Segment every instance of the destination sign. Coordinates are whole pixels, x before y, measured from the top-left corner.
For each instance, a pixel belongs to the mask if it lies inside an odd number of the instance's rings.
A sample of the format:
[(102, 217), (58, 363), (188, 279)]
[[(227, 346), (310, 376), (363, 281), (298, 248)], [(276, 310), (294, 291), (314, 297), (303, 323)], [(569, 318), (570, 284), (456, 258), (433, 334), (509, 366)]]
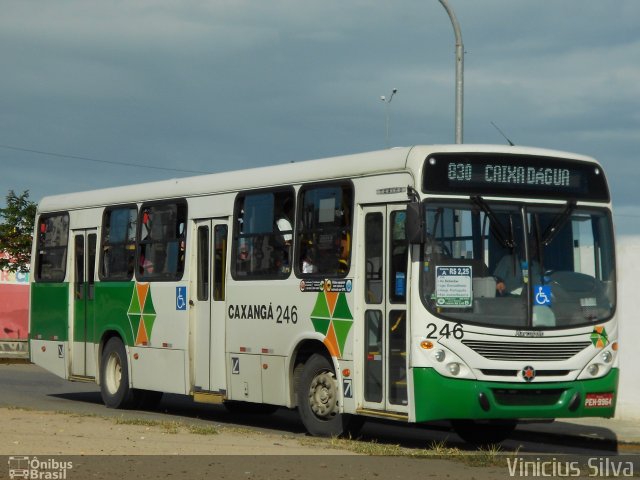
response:
[(609, 193), (603, 171), (599, 166), (587, 162), (539, 156), (477, 153), (459, 154), (444, 153), (432, 155), (426, 159), (423, 180), (423, 188), (425, 192), (455, 194), (478, 194), (490, 196), (514, 196), (525, 195), (546, 198), (600, 201), (609, 201)]

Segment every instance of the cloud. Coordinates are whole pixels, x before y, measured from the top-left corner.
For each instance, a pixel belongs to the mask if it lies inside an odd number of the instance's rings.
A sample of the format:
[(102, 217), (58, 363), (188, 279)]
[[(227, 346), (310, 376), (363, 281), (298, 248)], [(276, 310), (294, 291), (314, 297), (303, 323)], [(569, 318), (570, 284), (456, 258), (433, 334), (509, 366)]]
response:
[[(454, 40), (450, 21), (438, 1), (411, 0), (376, 4), (369, 1), (217, 0), (60, 1), (56, 2), (6, 0), (0, 20), (0, 58), (4, 58), (0, 87), (0, 143), (98, 158), (217, 171), (378, 149), (385, 146), (385, 106), (378, 98), (396, 88), (400, 89), (389, 108), (392, 145), (453, 142)], [(637, 203), (634, 184), (640, 180), (636, 157), (640, 90), (640, 34), (637, 29), (640, 7), (638, 1), (590, 2), (575, 0), (556, 2), (450, 0), (461, 25), (465, 47), (465, 142), (503, 143), (490, 121), (496, 122), (516, 143), (570, 150), (597, 156), (607, 166), (616, 202), (625, 205)], [(164, 172), (116, 169), (0, 150), (0, 165), (15, 165), (15, 171), (0, 180), (0, 190), (30, 188), (35, 196), (167, 177)]]

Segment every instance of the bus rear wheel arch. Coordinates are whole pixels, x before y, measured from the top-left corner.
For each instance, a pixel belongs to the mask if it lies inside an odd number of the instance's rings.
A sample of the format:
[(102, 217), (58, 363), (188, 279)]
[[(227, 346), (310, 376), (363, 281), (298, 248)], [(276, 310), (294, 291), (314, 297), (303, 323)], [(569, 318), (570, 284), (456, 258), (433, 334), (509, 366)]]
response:
[(130, 408), (135, 406), (136, 400), (133, 389), (129, 385), (129, 378), (128, 361), (125, 347), (120, 337), (114, 336), (107, 341), (102, 351), (100, 366), (100, 380), (101, 394), (104, 404), (109, 408)]
[(305, 427), (311, 435), (324, 437), (337, 436), (347, 433), (353, 434), (356, 427), (363, 425), (360, 418), (340, 412), (340, 387), (335, 372), (334, 365), (328, 357), (319, 353), (313, 353), (304, 363), (298, 366), (299, 370), (296, 376), (296, 391), (298, 412)]
[(130, 388), (128, 362), (126, 351), (124, 344), (120, 337), (116, 335), (107, 339), (102, 349), (100, 368), (100, 377), (101, 395), (104, 403), (108, 408), (153, 410), (157, 408), (163, 396), (163, 392)]

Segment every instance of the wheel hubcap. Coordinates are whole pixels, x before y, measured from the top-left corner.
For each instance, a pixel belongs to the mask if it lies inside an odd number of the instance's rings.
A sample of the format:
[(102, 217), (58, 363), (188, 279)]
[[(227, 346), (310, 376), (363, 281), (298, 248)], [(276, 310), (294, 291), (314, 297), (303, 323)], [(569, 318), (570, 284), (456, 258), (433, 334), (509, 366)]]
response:
[(328, 419), (335, 416), (338, 412), (338, 396), (337, 383), (334, 376), (331, 372), (322, 372), (315, 377), (310, 385), (309, 396), (309, 401), (311, 409), (318, 418)]
[(120, 386), (122, 377), (122, 366), (118, 354), (112, 353), (109, 358), (107, 362), (106, 371), (106, 379), (105, 379), (107, 388), (110, 394), (115, 394), (118, 390)]

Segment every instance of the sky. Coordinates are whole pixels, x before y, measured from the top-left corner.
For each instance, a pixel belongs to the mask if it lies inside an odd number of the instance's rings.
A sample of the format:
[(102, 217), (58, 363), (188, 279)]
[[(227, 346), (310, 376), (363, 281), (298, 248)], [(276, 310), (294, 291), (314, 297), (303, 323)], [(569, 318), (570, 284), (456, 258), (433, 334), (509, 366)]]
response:
[[(438, 0), (365, 1), (361, 0), (156, 0), (0, 0), (0, 168), (0, 195), (28, 190), (33, 201), (48, 195), (192, 175), (386, 149), (386, 117), (389, 113), (389, 144), (393, 146), (454, 143), (455, 47), (452, 24)], [(516, 144), (571, 151), (596, 157), (608, 172), (618, 234), (640, 234), (640, 211), (636, 194), (640, 183), (640, 27), (640, 0), (448, 0), (461, 26), (465, 50), (464, 91), (464, 143), (505, 143), (492, 121)], [(399, 90), (388, 105), (380, 100), (395, 88)]]

